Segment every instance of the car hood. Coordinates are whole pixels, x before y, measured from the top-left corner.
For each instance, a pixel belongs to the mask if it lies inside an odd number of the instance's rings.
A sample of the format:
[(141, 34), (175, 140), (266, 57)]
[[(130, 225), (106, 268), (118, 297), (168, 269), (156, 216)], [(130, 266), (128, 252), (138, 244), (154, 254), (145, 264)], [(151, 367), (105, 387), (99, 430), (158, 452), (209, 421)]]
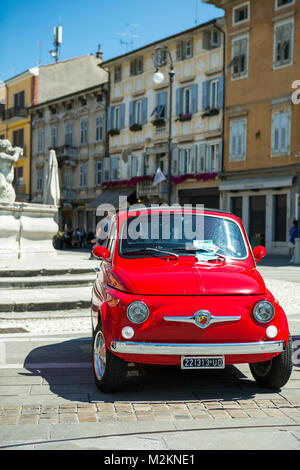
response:
[(202, 265), (189, 263), (171, 262), (166, 264), (141, 266), (130, 262), (125, 268), (119, 267), (111, 273), (113, 281), (108, 283), (128, 293), (147, 295), (253, 295), (264, 294), (266, 290), (265, 284), (261, 276), (257, 270), (253, 268), (251, 269), (231, 264), (220, 263), (216, 264), (209, 263)]

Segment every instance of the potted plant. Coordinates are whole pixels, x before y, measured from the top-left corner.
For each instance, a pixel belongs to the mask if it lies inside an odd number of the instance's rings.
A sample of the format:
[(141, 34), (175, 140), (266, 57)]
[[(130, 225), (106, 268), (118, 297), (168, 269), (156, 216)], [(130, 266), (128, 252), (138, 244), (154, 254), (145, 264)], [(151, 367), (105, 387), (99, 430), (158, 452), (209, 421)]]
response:
[(138, 123), (136, 123), (130, 126), (130, 130), (134, 132), (142, 130), (142, 125)]
[(64, 240), (64, 232), (60, 232), (59, 230), (55, 236), (54, 234), (53, 241), (53, 245), (55, 249), (63, 250)]
[(219, 113), (219, 109), (217, 108), (210, 108), (209, 106), (207, 107), (206, 107), (203, 114), (202, 113), (202, 117), (208, 117), (216, 115), (220, 114)]
[(182, 121), (180, 122), (191, 120), (192, 116), (192, 114), (190, 113), (186, 113), (184, 114), (180, 114), (177, 120)]
[(163, 118), (156, 118), (156, 119), (152, 121), (152, 124), (157, 127), (164, 127), (166, 122), (167, 121)]
[(109, 135), (112, 136), (118, 135), (120, 134), (120, 130), (118, 129), (110, 129), (108, 132)]

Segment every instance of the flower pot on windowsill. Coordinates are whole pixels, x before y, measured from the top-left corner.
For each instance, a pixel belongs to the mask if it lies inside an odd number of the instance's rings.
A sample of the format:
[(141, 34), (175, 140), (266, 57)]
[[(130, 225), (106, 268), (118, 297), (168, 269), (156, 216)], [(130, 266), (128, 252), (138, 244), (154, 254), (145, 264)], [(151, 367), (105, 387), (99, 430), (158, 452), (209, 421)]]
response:
[(134, 124), (130, 126), (130, 130), (134, 132), (142, 130), (142, 125), (137, 123), (135, 124)]
[(120, 130), (118, 129), (112, 129), (108, 131), (108, 134), (111, 136), (119, 135), (120, 134)]
[(182, 122), (191, 120), (192, 116), (192, 114), (191, 113), (188, 113), (184, 114), (180, 114), (178, 120)]
[(154, 120), (153, 119), (152, 123), (154, 126), (159, 127), (164, 127), (166, 123), (166, 120), (162, 118), (159, 118)]
[(215, 108), (206, 108), (204, 114), (203, 112), (202, 117), (207, 117), (214, 116), (219, 114), (219, 109)]

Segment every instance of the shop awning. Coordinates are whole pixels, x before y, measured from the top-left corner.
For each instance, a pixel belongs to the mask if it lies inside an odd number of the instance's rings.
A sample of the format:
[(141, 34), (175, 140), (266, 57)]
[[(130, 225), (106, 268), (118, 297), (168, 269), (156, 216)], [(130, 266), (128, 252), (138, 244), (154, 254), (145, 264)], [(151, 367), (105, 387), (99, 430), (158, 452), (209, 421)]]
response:
[(107, 204), (114, 206), (118, 210), (120, 202), (122, 202), (122, 208), (124, 208), (124, 199), (119, 199), (120, 197), (129, 199), (135, 192), (135, 188), (119, 188), (117, 189), (103, 189), (100, 195), (99, 195), (92, 201), (87, 205), (87, 209), (97, 209), (98, 206)]
[(219, 190), (222, 191), (250, 190), (279, 188), (284, 187), (291, 187), (293, 183), (293, 176), (280, 176), (272, 178), (253, 178), (234, 180), (226, 180), (221, 182), (219, 186)]

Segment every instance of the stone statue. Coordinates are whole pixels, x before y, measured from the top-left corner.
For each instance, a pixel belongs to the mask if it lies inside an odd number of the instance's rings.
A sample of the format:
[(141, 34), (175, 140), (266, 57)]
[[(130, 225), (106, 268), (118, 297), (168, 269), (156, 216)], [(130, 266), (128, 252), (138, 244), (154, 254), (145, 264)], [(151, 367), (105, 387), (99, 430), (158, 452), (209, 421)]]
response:
[(6, 139), (0, 139), (0, 202), (5, 203), (14, 203), (16, 197), (14, 189), (12, 184), (14, 177), (14, 169), (13, 165), (18, 159), (20, 155), (23, 155), (23, 149), (19, 147), (12, 147), (10, 141)]

